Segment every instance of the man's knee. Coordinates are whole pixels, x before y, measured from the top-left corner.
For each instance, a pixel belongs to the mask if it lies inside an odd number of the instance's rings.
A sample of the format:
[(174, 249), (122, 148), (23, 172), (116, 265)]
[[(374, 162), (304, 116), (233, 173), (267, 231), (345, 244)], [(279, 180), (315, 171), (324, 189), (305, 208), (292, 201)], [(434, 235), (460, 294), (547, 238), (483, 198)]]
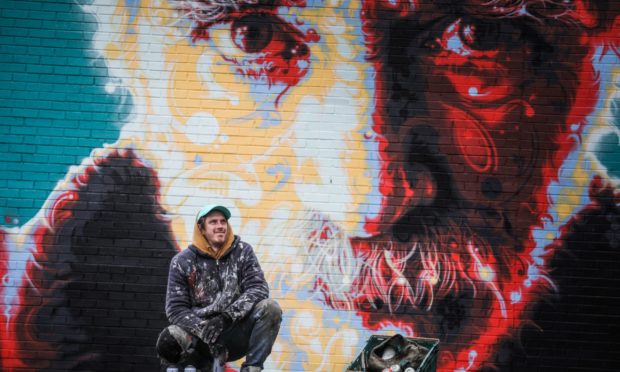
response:
[(278, 325), (282, 322), (282, 310), (279, 304), (275, 300), (271, 299), (266, 299), (261, 301), (257, 305), (259, 318), (267, 320), (272, 322)]
[(170, 328), (174, 326), (169, 326), (162, 331), (159, 336), (157, 341), (156, 348), (158, 354), (161, 359), (168, 363), (177, 363), (180, 361), (183, 351), (182, 347), (173, 335)]

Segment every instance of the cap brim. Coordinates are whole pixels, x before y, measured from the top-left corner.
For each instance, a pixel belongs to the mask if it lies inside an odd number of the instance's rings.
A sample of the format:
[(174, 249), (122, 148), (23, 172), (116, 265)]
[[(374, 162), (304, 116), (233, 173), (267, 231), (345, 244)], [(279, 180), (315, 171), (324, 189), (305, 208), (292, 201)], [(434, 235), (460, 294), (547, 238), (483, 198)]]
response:
[(218, 211), (222, 213), (227, 220), (231, 218), (231, 213), (226, 207), (219, 205), (209, 205), (204, 207), (197, 213), (196, 218), (196, 223), (201, 218), (215, 211)]

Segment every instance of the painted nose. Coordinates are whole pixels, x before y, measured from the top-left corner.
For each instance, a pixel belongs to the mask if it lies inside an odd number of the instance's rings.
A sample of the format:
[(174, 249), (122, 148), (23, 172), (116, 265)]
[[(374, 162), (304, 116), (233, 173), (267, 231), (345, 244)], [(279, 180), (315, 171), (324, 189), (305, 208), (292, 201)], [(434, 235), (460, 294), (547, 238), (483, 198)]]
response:
[(453, 185), (451, 173), (440, 145), (442, 138), (438, 130), (430, 124), (421, 122), (412, 119), (403, 124), (403, 135), (396, 135), (390, 138), (390, 142), (381, 149), (384, 153), (379, 187), (382, 194), (381, 214), (369, 224), (376, 233), (393, 233), (394, 226), (404, 221), (414, 214), (416, 210), (425, 209), (425, 210), (446, 208), (453, 196)]

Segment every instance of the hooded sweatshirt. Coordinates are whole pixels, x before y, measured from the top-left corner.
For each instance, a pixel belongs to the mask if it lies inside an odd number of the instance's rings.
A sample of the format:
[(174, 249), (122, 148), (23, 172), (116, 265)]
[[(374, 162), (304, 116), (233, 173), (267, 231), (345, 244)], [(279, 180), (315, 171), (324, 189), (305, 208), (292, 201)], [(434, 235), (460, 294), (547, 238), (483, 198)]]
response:
[(220, 250), (216, 251), (209, 245), (196, 224), (194, 226), (193, 241), (187, 248), (174, 256), (170, 263), (165, 310), (169, 321), (174, 324), (199, 337), (202, 331), (200, 322), (213, 314), (226, 313), (234, 323), (242, 319), (251, 311), (255, 304), (269, 296), (269, 289), (262, 270), (252, 247), (233, 234), (229, 224), (225, 244)]

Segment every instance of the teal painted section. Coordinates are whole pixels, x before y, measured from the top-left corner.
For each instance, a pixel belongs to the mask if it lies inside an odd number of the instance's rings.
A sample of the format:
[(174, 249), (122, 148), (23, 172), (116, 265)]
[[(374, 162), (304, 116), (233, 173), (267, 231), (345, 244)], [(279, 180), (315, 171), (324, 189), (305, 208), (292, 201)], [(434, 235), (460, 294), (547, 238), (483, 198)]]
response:
[[(603, 136), (598, 143), (596, 155), (600, 162), (606, 167), (608, 175), (613, 178), (620, 179), (620, 139), (618, 135), (620, 132), (620, 98), (616, 98), (611, 101), (610, 108), (611, 117), (610, 120), (614, 127), (615, 132), (611, 132)], [(620, 87), (620, 82), (616, 82), (616, 87)]]
[(3, 0), (0, 4), (0, 213), (0, 224), (7, 226), (20, 226), (29, 220), (39, 209), (58, 181), (64, 178), (69, 166), (78, 164), (95, 148), (115, 141), (119, 133), (119, 123), (125, 119), (130, 105), (127, 94), (120, 90), (106, 89), (109, 79), (104, 61), (89, 50), (96, 25), (94, 17), (83, 12), (78, 3), (70, 0), (41, 1)]

